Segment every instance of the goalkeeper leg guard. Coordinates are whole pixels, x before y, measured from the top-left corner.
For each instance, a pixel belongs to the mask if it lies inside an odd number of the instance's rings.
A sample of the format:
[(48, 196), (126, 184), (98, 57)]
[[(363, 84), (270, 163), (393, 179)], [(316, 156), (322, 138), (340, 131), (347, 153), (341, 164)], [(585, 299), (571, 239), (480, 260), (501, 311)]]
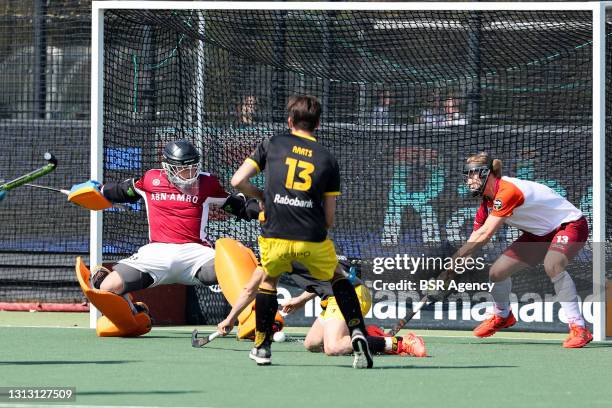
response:
[(123, 297), (110, 292), (102, 291), (95, 289), (90, 286), (90, 277), (91, 273), (79, 257), (77, 259), (75, 268), (78, 281), (83, 292), (93, 306), (94, 305), (104, 315), (97, 321), (97, 334), (100, 336), (138, 336), (147, 333), (151, 328), (151, 321), (147, 312), (141, 312), (133, 313), (131, 303)]
[[(250, 280), (257, 265), (257, 258), (253, 252), (239, 242), (228, 238), (221, 238), (215, 242), (215, 249), (214, 270), (216, 274), (216, 278), (228, 303), (234, 305), (244, 288)], [(212, 278), (209, 273), (207, 273), (208, 278)]]
[[(221, 238), (215, 242), (215, 248), (214, 271), (218, 282), (227, 301), (233, 306), (241, 293), (243, 288), (248, 284), (257, 266), (257, 259), (252, 250), (246, 247), (239, 242), (229, 238)], [(255, 303), (254, 301), (242, 311), (238, 317), (239, 323), (237, 337), (240, 339), (252, 339), (255, 335)], [(211, 280), (212, 278), (210, 271), (206, 272), (201, 269), (197, 279), (204, 280)]]
[(101, 316), (96, 323), (96, 332), (99, 337), (135, 337), (143, 335), (147, 333), (151, 330), (151, 320), (149, 316), (146, 312), (141, 312), (133, 316), (134, 320), (134, 325), (130, 328), (120, 328), (105, 316)]

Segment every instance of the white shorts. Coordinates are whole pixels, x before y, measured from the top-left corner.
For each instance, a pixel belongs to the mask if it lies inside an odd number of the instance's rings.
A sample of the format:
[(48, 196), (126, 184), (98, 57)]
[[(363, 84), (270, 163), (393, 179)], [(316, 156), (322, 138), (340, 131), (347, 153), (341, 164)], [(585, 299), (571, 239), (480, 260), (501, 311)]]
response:
[(137, 253), (128, 258), (118, 261), (121, 263), (136, 269), (142, 272), (149, 273), (155, 282), (150, 287), (161, 285), (176, 283), (187, 285), (196, 285), (201, 282), (195, 277), (197, 273), (204, 264), (214, 259), (215, 255), (215, 249), (196, 243), (174, 244), (168, 243), (150, 243), (140, 248)]

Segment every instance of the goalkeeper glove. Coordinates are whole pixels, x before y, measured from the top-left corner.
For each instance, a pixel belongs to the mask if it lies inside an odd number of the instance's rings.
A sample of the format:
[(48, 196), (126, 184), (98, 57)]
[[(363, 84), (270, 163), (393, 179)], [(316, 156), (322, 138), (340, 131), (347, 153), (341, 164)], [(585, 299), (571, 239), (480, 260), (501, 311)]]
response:
[(111, 202), (106, 199), (102, 193), (102, 185), (100, 182), (93, 180), (88, 180), (88, 181), (78, 184), (73, 185), (68, 196), (69, 201), (87, 209), (94, 210), (100, 210), (112, 207)]
[(95, 180), (90, 180), (77, 184), (72, 185), (69, 193), (73, 193), (79, 190), (83, 190), (86, 189), (88, 190), (93, 189), (99, 193), (102, 194), (102, 190), (103, 184)]
[(245, 205), (245, 211), (246, 219), (250, 221), (251, 220), (258, 219), (260, 211), (260, 205), (257, 199), (253, 198), (249, 198), (251, 199), (248, 199)]
[(221, 208), (226, 212), (235, 216), (241, 220), (247, 220), (245, 211), (246, 201), (246, 197), (241, 193), (236, 194), (231, 194), (222, 205)]

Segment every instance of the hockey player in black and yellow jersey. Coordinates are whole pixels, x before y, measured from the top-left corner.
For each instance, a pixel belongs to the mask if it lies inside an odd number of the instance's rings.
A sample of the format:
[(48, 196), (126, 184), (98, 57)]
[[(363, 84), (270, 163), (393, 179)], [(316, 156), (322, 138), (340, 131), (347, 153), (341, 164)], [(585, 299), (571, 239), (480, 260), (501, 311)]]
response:
[[(321, 105), (314, 96), (295, 96), (288, 99), (288, 130), (260, 143), (253, 153), (234, 174), (231, 181), (231, 185), (248, 196), (256, 198), (263, 202), (262, 231), (259, 241), (261, 262), (265, 272), (256, 297), (256, 332), (255, 347), (249, 356), (260, 365), (271, 364), (271, 340), (274, 317), (278, 307), (276, 287), (281, 274), (292, 269), (291, 262), (296, 261), (305, 266), (314, 278), (331, 282), (335, 298), (349, 328), (354, 355), (353, 368), (371, 368), (374, 362), (365, 337), (366, 331), (358, 299), (353, 286), (344, 276), (335, 273), (337, 262), (334, 244), (327, 236), (328, 229), (333, 225), (336, 206), (336, 198), (340, 193), (340, 172), (336, 159), (328, 150), (317, 142), (314, 131), (320, 124)], [(264, 192), (248, 181), (261, 170), (265, 176)]]

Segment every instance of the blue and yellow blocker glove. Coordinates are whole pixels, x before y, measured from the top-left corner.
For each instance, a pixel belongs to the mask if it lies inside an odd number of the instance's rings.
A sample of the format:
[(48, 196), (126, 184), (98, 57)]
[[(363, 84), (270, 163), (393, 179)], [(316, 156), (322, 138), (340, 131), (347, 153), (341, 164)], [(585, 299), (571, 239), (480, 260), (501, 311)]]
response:
[(113, 207), (112, 204), (108, 199), (106, 199), (102, 193), (102, 184), (99, 182), (94, 180), (90, 180), (83, 183), (73, 185), (68, 196), (68, 200), (84, 208), (92, 210), (101, 210)]

